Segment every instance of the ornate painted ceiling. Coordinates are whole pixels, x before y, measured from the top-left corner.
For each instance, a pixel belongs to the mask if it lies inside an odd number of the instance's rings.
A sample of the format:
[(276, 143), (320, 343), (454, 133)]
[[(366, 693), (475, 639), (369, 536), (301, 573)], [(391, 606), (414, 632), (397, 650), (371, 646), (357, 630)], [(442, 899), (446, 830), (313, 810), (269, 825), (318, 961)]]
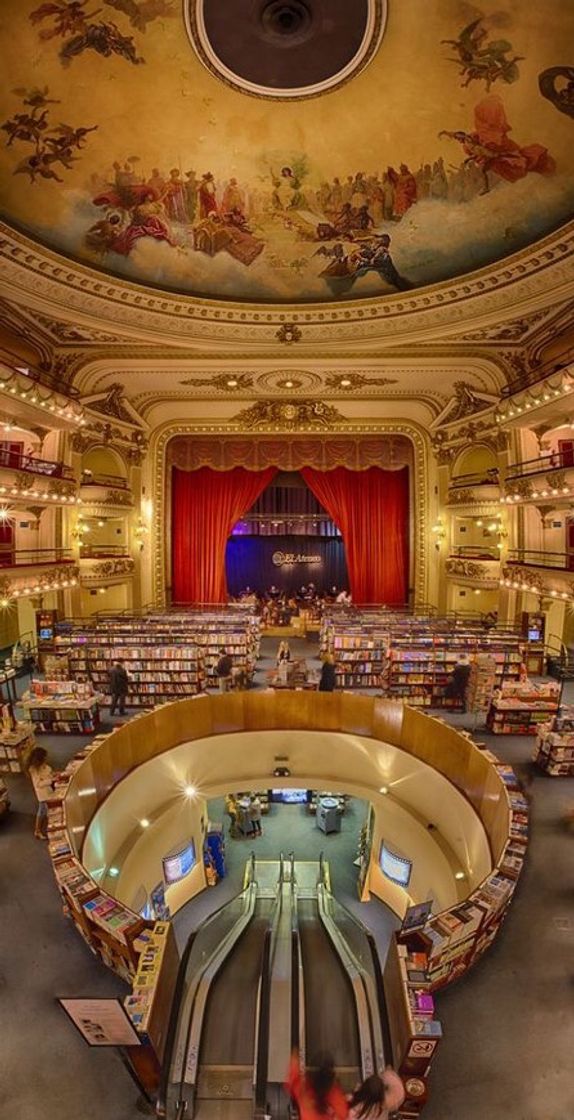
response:
[[(48, 248), (105, 273), (154, 288), (232, 302), (348, 303), (366, 297), (388, 297), (459, 277), (518, 253), (572, 219), (574, 208), (574, 61), (563, 46), (574, 43), (574, 6), (559, 0), (513, 0), (475, 5), (464, 0), (362, 0), (356, 4), (357, 26), (348, 26), (349, 5), (326, 6), (325, 0), (288, 0), (236, 5), (238, 11), (255, 12), (260, 22), (245, 31), (242, 58), (234, 56), (213, 2), (166, 0), (3, 0), (0, 15), (0, 51), (3, 67), (0, 116), (0, 211), (5, 221)], [(281, 58), (292, 58), (291, 76), (259, 65), (261, 54), (274, 51), (281, 36)], [(311, 69), (313, 36), (332, 60), (331, 75)], [(291, 80), (299, 65), (303, 87)]]

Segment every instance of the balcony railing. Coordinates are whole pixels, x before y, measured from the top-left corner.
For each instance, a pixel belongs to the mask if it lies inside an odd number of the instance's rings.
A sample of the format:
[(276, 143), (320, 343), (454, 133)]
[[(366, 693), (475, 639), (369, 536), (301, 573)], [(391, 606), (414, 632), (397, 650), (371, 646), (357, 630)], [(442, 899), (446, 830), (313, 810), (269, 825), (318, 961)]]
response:
[(102, 486), (120, 490), (128, 490), (128, 484), (127, 479), (121, 476), (115, 476), (97, 472), (92, 472), (88, 470), (83, 470), (81, 478), (81, 485), (87, 485)]
[(549, 454), (515, 464), (508, 469), (506, 476), (507, 483), (529, 475), (546, 472), (550, 470), (572, 468), (574, 467), (574, 449), (560, 452), (556, 451)]
[(83, 543), (81, 547), (80, 559), (124, 558), (129, 560), (130, 554), (127, 545), (117, 545), (93, 544)]
[(566, 571), (574, 571), (574, 554), (561, 553), (556, 552), (515, 549), (509, 551), (506, 562), (511, 564), (526, 565), (542, 568)]
[(477, 545), (466, 545), (452, 548), (449, 553), (449, 558), (458, 558), (482, 560), (494, 560), (498, 561), (500, 558), (500, 552), (496, 547)]
[(74, 481), (74, 476), (71, 468), (65, 463), (46, 460), (0, 448), (0, 467), (67, 480)]
[(467, 488), (486, 485), (493, 485), (497, 486), (499, 483), (499, 472), (498, 468), (490, 468), (482, 472), (475, 472), (457, 476), (451, 479), (448, 489)]
[(56, 563), (74, 562), (74, 557), (71, 549), (61, 548), (30, 550), (15, 550), (4, 543), (0, 548), (0, 567), (26, 567)]

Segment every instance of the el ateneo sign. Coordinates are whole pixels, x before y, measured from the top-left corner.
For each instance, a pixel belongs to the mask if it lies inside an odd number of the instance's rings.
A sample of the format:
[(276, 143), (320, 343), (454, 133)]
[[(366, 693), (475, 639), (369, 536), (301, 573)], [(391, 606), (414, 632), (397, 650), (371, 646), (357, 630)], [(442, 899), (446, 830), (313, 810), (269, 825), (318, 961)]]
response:
[(275, 551), (272, 556), (272, 562), (274, 566), (281, 567), (302, 564), (308, 565), (311, 564), (323, 564), (323, 557), (320, 555), (309, 555), (298, 553), (291, 553), (280, 551)]

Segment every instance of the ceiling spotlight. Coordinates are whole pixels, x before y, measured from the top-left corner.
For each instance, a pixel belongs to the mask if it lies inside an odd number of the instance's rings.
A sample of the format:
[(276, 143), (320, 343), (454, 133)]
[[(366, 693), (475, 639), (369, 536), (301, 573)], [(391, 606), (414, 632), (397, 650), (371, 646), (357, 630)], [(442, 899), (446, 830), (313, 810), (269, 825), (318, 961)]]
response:
[(145, 829), (149, 827), (150, 823), (149, 819), (144, 818), (140, 820), (140, 823), (141, 827)]
[(462, 871), (457, 871), (454, 876), (456, 880), (462, 880), (466, 878), (466, 874)]
[(388, 794), (389, 790), (388, 786), (384, 785), (382, 787), (381, 785), (379, 792), (382, 794)]
[(184, 789), (184, 793), (187, 798), (192, 798), (196, 796), (198, 791), (196, 786), (191, 785), (186, 785)]
[(229, 388), (233, 388), (237, 387), (238, 383), (237, 379), (233, 378), (231, 378), (227, 380), (227, 385)]
[(108, 873), (110, 877), (117, 877), (119, 874), (119, 868), (112, 866), (111, 868), (110, 866)]

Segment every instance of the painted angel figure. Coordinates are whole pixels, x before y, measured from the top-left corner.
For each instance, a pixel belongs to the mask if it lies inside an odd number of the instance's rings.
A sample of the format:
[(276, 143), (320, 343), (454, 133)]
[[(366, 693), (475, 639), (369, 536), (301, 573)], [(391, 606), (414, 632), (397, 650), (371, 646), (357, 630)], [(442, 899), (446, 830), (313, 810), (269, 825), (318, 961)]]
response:
[(511, 43), (504, 39), (487, 41), (489, 33), (480, 16), (466, 26), (460, 33), (457, 40), (442, 40), (442, 43), (453, 47), (459, 57), (450, 60), (459, 65), (461, 77), (464, 79), (461, 84), (465, 87), (475, 80), (484, 80), (489, 93), (492, 84), (499, 79), (509, 84), (517, 80), (519, 76), (518, 62), (523, 60), (523, 56), (506, 57), (513, 49)]
[(553, 174), (556, 168), (556, 162), (545, 147), (537, 143), (522, 147), (508, 136), (512, 129), (507, 119), (503, 103), (497, 95), (489, 94), (475, 106), (475, 130), (469, 133), (462, 130), (440, 132), (439, 137), (446, 136), (460, 143), (466, 156), (463, 164), (473, 164), (481, 171), (484, 182), (482, 194), (488, 193), (493, 185), (492, 176), (496, 176), (508, 182), (515, 182), (532, 172), (547, 176)]

